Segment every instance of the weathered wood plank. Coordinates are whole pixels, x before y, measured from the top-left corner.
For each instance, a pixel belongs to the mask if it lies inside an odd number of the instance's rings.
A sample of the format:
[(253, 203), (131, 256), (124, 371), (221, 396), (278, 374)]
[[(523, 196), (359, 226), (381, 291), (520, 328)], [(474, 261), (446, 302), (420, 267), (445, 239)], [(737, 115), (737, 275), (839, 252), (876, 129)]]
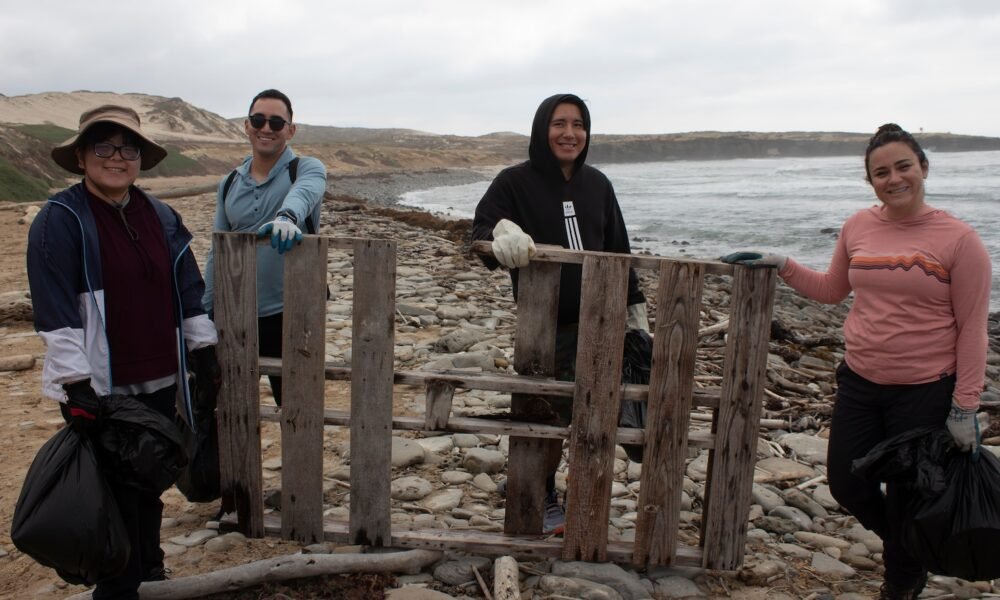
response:
[[(563, 541), (557, 538), (534, 536), (517, 536), (473, 530), (418, 529), (393, 531), (390, 546), (397, 548), (416, 548), (457, 551), (475, 554), (493, 556), (511, 555), (521, 560), (557, 559), (561, 556)], [(327, 517), (324, 527), (325, 541), (336, 543), (349, 543), (349, 524)], [(609, 542), (607, 550), (608, 560), (616, 563), (627, 564), (632, 563), (631, 544), (620, 542)], [(680, 566), (700, 567), (703, 561), (701, 548), (683, 546), (678, 548), (676, 564)], [(272, 515), (265, 515), (266, 533), (270, 536), (280, 536), (281, 529), (279, 517)], [(220, 523), (220, 530), (231, 530), (235, 528), (235, 520), (226, 516)]]
[(715, 449), (710, 452), (709, 470), (703, 510), (702, 539), (704, 567), (727, 570), (739, 567), (743, 558), (756, 452), (757, 433), (766, 376), (766, 364), (776, 277), (776, 269), (754, 269), (737, 266), (733, 277), (729, 334), (724, 358), (722, 390), (718, 415), (713, 427), (715, 434)]
[(637, 566), (673, 564), (676, 558), (677, 535), (688, 443), (693, 382), (699, 333), (700, 308), (704, 270), (701, 264), (664, 263), (660, 268), (654, 338), (643, 467), (641, 478), (637, 527), (633, 559)]
[[(514, 368), (519, 375), (552, 377), (554, 371), (554, 354), (561, 265), (554, 263), (532, 263), (519, 270), (519, 294), (517, 306), (518, 317), (515, 335)], [(505, 532), (509, 534), (536, 534), (542, 532), (545, 491), (546, 465), (561, 456), (562, 440), (544, 439), (512, 436), (509, 440)], [(544, 399), (534, 395), (513, 394), (510, 418), (532, 420), (531, 416)]]
[[(548, 378), (501, 374), (475, 373), (456, 371), (404, 371), (395, 371), (394, 383), (402, 385), (425, 386), (428, 380), (437, 380), (451, 384), (456, 388), (475, 390), (483, 390), (533, 395), (573, 397), (575, 389), (574, 382), (557, 380)], [(718, 387), (693, 390), (693, 405), (712, 408), (718, 407), (719, 395)], [(640, 384), (621, 384), (621, 400), (639, 401), (647, 399), (649, 386)], [(351, 380), (351, 366), (328, 362), (325, 368), (326, 380), (337, 381)], [(260, 370), (263, 375), (281, 375), (281, 360), (276, 358), (260, 357)]]
[[(706, 273), (724, 275), (729, 275), (733, 273), (733, 265), (716, 261), (693, 259), (684, 259), (639, 255), (635, 254), (625, 255), (607, 252), (576, 250), (570, 250), (557, 246), (541, 244), (536, 244), (536, 254), (532, 257), (532, 261), (545, 262), (553, 262), (571, 264), (582, 264), (587, 257), (595, 257), (606, 256), (617, 257), (626, 256), (632, 268), (658, 270), (663, 263), (701, 264)], [(472, 251), (481, 254), (493, 256), (491, 242), (487, 241), (475, 241), (471, 247)]]
[(446, 428), (450, 416), (455, 385), (438, 379), (428, 379), (425, 384), (425, 426), (430, 430), (442, 429)]
[[(428, 428), (424, 418), (394, 415), (392, 421), (392, 430), (420, 431), (429, 432), (476, 433), (554, 439), (564, 440), (569, 438), (569, 428), (525, 422), (467, 417), (452, 417), (444, 428)], [(618, 428), (615, 434), (615, 443), (641, 445), (646, 442), (646, 434), (642, 429)], [(346, 427), (351, 425), (351, 414), (346, 411), (327, 409), (324, 413), (324, 425)], [(688, 444), (693, 447), (708, 448), (714, 447), (714, 435), (706, 430), (689, 432)], [(271, 405), (261, 405), (260, 410), (262, 421), (280, 422), (280, 414), (277, 408)]]
[(354, 246), (354, 276), (351, 401), (351, 478), (350, 533), (351, 543), (379, 547), (389, 545), (390, 531), (391, 429), (392, 422), (394, 327), (396, 261), (396, 243), (388, 240), (358, 240)]
[(264, 533), (260, 437), (257, 309), (255, 236), (251, 234), (214, 233), (215, 261), (214, 316), (219, 338), (217, 350), (222, 373), (222, 382), (218, 398), (219, 443), (222, 503), (225, 510), (235, 510), (238, 514), (241, 532), (250, 537), (262, 537)]
[(325, 330), (326, 283), (328, 246), (326, 239), (320, 236), (306, 236), (298, 247), (284, 256), (284, 288), (283, 349), (281, 430), (282, 434), (282, 538), (316, 544), (323, 538), (323, 461)]
[(565, 541), (562, 556), (564, 560), (607, 561), (607, 526), (609, 515), (617, 423), (619, 414), (622, 365), (622, 350), (624, 342), (629, 261), (620, 254), (600, 257), (589, 256), (583, 261), (582, 290), (575, 376), (576, 385), (573, 408), (573, 424), (569, 447), (569, 475), (567, 480)]

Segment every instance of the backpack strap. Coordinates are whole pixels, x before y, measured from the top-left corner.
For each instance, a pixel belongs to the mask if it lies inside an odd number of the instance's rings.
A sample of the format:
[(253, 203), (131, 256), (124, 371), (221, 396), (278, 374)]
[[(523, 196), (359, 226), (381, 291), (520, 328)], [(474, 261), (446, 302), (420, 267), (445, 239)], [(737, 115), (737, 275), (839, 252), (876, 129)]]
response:
[[(291, 183), (295, 183), (297, 176), (297, 169), (300, 157), (296, 157), (288, 163), (288, 173)], [(237, 170), (233, 170), (227, 177), (224, 184), (222, 196), (223, 200), (227, 197), (237, 174)], [(307, 215), (305, 223), (306, 233), (311, 234), (315, 234), (315, 227), (312, 221), (311, 215)]]
[(234, 169), (227, 177), (224, 184), (222, 196), (223, 200), (228, 197), (228, 193), (231, 188), (237, 174), (237, 171)]

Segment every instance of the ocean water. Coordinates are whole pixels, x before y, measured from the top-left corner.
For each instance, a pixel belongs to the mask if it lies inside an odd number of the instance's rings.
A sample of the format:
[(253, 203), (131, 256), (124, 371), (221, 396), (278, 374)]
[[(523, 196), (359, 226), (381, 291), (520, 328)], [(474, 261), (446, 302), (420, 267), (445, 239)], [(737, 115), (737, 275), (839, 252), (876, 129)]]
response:
[[(736, 250), (753, 250), (785, 254), (814, 269), (827, 268), (841, 224), (855, 211), (878, 203), (864, 176), (863, 157), (859, 157), (775, 158), (594, 165), (611, 178), (632, 240), (633, 250), (647, 250), (657, 255), (674, 257), (715, 258)], [(927, 202), (956, 216), (976, 228), (993, 260), (991, 311), (1000, 310), (1000, 152), (928, 153), (930, 173), (926, 183)], [(490, 181), (407, 192), (399, 202), (438, 214), (470, 218)]]

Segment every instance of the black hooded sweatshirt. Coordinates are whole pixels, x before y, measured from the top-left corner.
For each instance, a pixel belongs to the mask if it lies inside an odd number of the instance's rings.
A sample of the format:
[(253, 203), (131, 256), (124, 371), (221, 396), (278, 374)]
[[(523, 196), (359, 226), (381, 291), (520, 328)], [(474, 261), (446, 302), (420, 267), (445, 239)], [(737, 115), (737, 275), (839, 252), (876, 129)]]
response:
[[(591, 122), (588, 109), (580, 98), (571, 94), (558, 94), (545, 99), (536, 110), (531, 132), (528, 161), (505, 169), (497, 175), (477, 206), (473, 223), (473, 240), (493, 240), (492, 230), (500, 220), (507, 219), (516, 224), (537, 243), (583, 250), (630, 253), (630, 247), (620, 208), (611, 183), (603, 173), (585, 164), (590, 141)], [(571, 178), (566, 179), (548, 141), (549, 124), (556, 107), (564, 102), (579, 106), (587, 135), (586, 145), (576, 160)], [(562, 264), (558, 318), (560, 324), (576, 323), (579, 319), (582, 265)], [(645, 298), (639, 289), (635, 272), (630, 269), (627, 304), (645, 303)], [(517, 296), (518, 270), (513, 268), (511, 275), (515, 300)], [(500, 265), (493, 257), (484, 257), (483, 261), (491, 270)]]

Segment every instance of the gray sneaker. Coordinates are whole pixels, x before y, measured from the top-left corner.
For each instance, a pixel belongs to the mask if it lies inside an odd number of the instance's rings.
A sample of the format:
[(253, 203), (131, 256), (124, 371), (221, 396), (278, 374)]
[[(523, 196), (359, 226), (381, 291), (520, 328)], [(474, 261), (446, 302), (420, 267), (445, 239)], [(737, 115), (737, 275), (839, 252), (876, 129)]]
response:
[(565, 512), (559, 501), (557, 493), (554, 489), (546, 496), (544, 504), (543, 534), (563, 534), (565, 526)]

